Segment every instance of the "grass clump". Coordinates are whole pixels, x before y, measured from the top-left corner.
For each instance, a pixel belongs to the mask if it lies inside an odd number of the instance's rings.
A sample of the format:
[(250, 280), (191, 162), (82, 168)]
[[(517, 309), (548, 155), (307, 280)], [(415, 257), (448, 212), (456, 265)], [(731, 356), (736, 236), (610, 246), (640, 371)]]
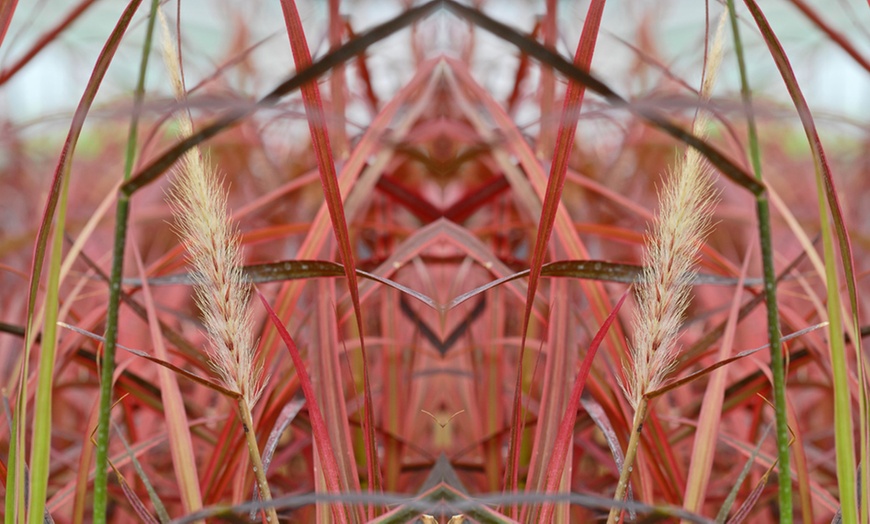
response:
[[(870, 450), (862, 334), (868, 333), (859, 290), (865, 268), (866, 120), (855, 110), (813, 118), (818, 103), (796, 83), (821, 67), (778, 38), (787, 22), (782, 11), (801, 17), (819, 52), (838, 53), (870, 75), (854, 33), (834, 15), (845, 2), (815, 10), (808, 2), (788, 1), (766, 14), (755, 0), (729, 4), (734, 44), (712, 22), (720, 6), (605, 2), (349, 1), (199, 4), (162, 4), (175, 24), (162, 22), (165, 70), (148, 61), (159, 1), (133, 0), (121, 7), (81, 0), (60, 14), (12, 2), (0, 8), (0, 81), (9, 110), (0, 121), (0, 384), (8, 401), (8, 423), (0, 419), (0, 464), (5, 522), (168, 522), (237, 521), (370, 523), (667, 521), (716, 522), (866, 521), (870, 483), (861, 482)], [(81, 78), (84, 93), (69, 122), (54, 114), (14, 120), (22, 88), (51, 53), (75, 42), (83, 64), (107, 11), (117, 18)], [(130, 52), (142, 55), (137, 90), (127, 96)], [(767, 71), (784, 79), (788, 99), (772, 89)], [(810, 147), (797, 149), (788, 139), (803, 130)], [(89, 138), (88, 152), (76, 147), (83, 129)]]

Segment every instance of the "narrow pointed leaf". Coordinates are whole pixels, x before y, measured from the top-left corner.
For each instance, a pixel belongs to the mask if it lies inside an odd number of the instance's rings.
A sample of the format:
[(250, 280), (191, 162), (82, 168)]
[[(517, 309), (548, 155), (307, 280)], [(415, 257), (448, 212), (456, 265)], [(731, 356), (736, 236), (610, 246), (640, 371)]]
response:
[[(150, 361), (187, 378), (195, 382), (208, 388), (221, 393), (231, 399), (238, 399), (240, 394), (227, 388), (220, 384), (209, 379), (201, 377), (189, 371), (179, 367), (169, 362), (153, 356), (142, 351), (131, 348), (118, 344), (117, 347), (138, 357)], [(60, 326), (103, 343), (105, 338), (72, 325), (60, 322)]]
[[(52, 224), (57, 220), (55, 236), (61, 239), (63, 216), (55, 216), (61, 197), (62, 190), (69, 182), (73, 156), (87, 116), (108, 68), (133, 17), (142, 0), (131, 0), (123, 12), (101, 51), (76, 110), (51, 182), (47, 199), (36, 238), (31, 266), (30, 285), (27, 302), (26, 320), (28, 335), (25, 341), (25, 362), (28, 357), (36, 329), (33, 323), (36, 298)], [(35, 493), (31, 493), (32, 514), (41, 518), (45, 499), (47, 476), (48, 448), (37, 442), (41, 449), (33, 456), (39, 465), (35, 472), (34, 487)], [(26, 417), (26, 394), (27, 368), (25, 364), (21, 378), (16, 416)], [(23, 472), (19, 469), (6, 485), (10, 493), (22, 493)], [(23, 452), (23, 424), (18, 424), (15, 446)], [(105, 482), (95, 483), (96, 500), (101, 501)], [(55, 244), (58, 258), (61, 244), (58, 240)], [(59, 262), (52, 272), (60, 272)], [(97, 520), (102, 508), (97, 506)], [(40, 431), (51, 431), (49, 426)], [(105, 478), (104, 471), (98, 480)], [(23, 497), (19, 495), (19, 501), (23, 501)], [(20, 460), (19, 467), (24, 464)], [(98, 453), (98, 458), (104, 456)]]
[[(318, 86), (314, 81), (301, 86), (303, 99), (308, 119), (310, 132), (320, 174), (323, 190), (342, 262), (344, 267), (359, 333), (360, 347), (362, 362), (364, 398), (363, 413), (363, 429), (366, 452), (366, 459), (369, 487), (376, 492), (380, 491), (381, 477), (374, 426), (373, 404), (371, 396), (371, 386), (364, 337), (364, 327), (357, 280), (355, 262), (334, 160), (326, 125), (326, 118)], [(302, 23), (294, 0), (282, 0), (281, 4), (297, 70), (304, 70), (311, 67), (311, 58)]]
[[(526, 302), (523, 317), (522, 331), (513, 406), (514, 412), (506, 476), (507, 480), (506, 487), (516, 491), (519, 465), (520, 440), (522, 433), (523, 422), (521, 401), (523, 372), (522, 365), (526, 339), (533, 306), (544, 261), (553, 229), (566, 177), (568, 161), (571, 156), (578, 119), (585, 92), (585, 85), (574, 82), (569, 82), (557, 136), (555, 148), (533, 250), (531, 254), (530, 269)], [(605, 3), (605, 0), (593, 0), (590, 5), (575, 55), (574, 64), (578, 69), (589, 71)]]
[[(667, 392), (698, 379), (724, 366), (768, 348), (769, 344), (768, 344), (749, 350), (742, 351), (731, 357), (726, 358), (689, 375), (680, 379), (674, 380), (653, 391), (648, 392), (644, 397), (651, 399), (659, 396)], [(797, 338), (805, 334), (824, 327), (828, 326), (828, 322), (822, 322), (782, 337), (783, 342)]]
[[(683, 503), (684, 508), (689, 511), (699, 512), (704, 504), (713, 467), (713, 462), (722, 415), (722, 407), (727, 377), (723, 369), (713, 374), (706, 388), (693, 444)], [(717, 353), (720, 358), (729, 354), (732, 350), (739, 313), (742, 291), (739, 286), (733, 295), (723, 340)], [(744, 278), (748, 269), (751, 250), (747, 249), (740, 277)]]
[[(577, 413), (580, 407), (581, 397), (595, 356), (609, 328), (615, 320), (620, 309), (629, 294), (630, 288), (624, 292), (605, 322), (596, 333), (587, 350), (575, 379), (565, 412), (559, 427), (558, 433), (548, 467), (546, 468), (547, 474), (545, 493), (556, 493), (562, 476), (562, 470), (565, 465), (565, 458), (573, 441), (572, 437)], [(548, 523), (553, 510), (553, 504), (544, 504), (539, 521)]]
[(145, 473), (140, 462), (136, 457), (120, 429), (116, 425), (112, 425), (116, 432), (117, 436), (122, 443), (127, 452), (127, 456), (133, 465), (138, 478), (143, 484), (148, 494), (153, 507), (161, 524), (167, 524), (170, 519), (165, 507), (154, 488), (152, 483)]
[[(264, 296), (256, 290), (272, 322), (288, 349), (307, 403), (313, 431), (317, 446), (317, 450), (324, 468), (324, 475), (330, 492), (336, 494), (341, 493), (339, 481), (340, 474), (331, 443), (327, 428), (319, 408), (312, 384), (303, 360), (299, 351), (294, 341)], [(346, 524), (349, 520), (343, 504), (332, 504), (333, 517), (342, 524)]]
[(121, 487), (123, 493), (141, 522), (148, 524), (159, 524), (157, 520), (151, 514), (147, 509), (142, 501), (135, 492), (129, 485), (117, 469), (114, 470), (118, 482)]
[[(203, 505), (193, 445), (189, 428), (189, 424), (177, 378), (164, 366), (158, 369), (161, 395), (164, 407), (164, 412), (173, 467), (181, 497), (186, 511), (190, 512), (199, 510)], [(149, 328), (157, 359), (168, 362), (168, 356), (159, 327), (153, 297), (147, 282), (145, 270), (139, 251), (134, 244), (134, 257), (140, 274), (143, 278), (143, 292), (148, 319)]]

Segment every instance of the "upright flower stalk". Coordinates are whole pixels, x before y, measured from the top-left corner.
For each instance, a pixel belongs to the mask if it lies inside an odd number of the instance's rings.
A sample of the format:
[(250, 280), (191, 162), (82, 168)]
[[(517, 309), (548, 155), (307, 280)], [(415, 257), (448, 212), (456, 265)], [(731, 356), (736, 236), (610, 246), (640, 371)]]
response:
[[(694, 272), (699, 248), (709, 229), (715, 201), (711, 169), (697, 150), (689, 147), (670, 173), (661, 192), (658, 219), (651, 225), (643, 258), (645, 276), (636, 288), (637, 306), (633, 324), (632, 363), (627, 372), (626, 394), (635, 411), (624, 463), (614, 498), (616, 502), (621, 502), (627, 489), (640, 438), (640, 433), (649, 409), (646, 394), (660, 387), (672, 369), (678, 352), (676, 341), (690, 298), (692, 276)], [(725, 17), (721, 17), (708, 60), (700, 94), (701, 102), (709, 99), (723, 52), (723, 30)], [(693, 134), (703, 138), (709, 117), (703, 110), (699, 110), (692, 127)], [(617, 504), (611, 508), (608, 524), (616, 522), (621, 512)]]
[[(252, 409), (259, 397), (263, 386), (262, 370), (256, 365), (252, 322), (249, 305), (252, 288), (241, 271), (243, 261), (237, 230), (228, 220), (226, 193), (215, 170), (195, 147), (184, 155), (169, 197), (176, 219), (178, 233), (185, 245), (195, 278), (195, 295), (209, 338), (209, 356), (212, 367), (225, 386), (238, 393), (237, 405), (253, 469), (262, 499), (269, 502), (271, 496), (254, 431)], [(185, 94), (178, 57), (169, 35), (168, 25), (161, 10), (160, 19), (163, 30), (163, 50), (176, 98), (184, 102)], [(192, 120), (186, 111), (179, 119), (181, 136), (193, 135)], [(273, 507), (266, 511), (270, 522), (277, 522), (277, 514)]]

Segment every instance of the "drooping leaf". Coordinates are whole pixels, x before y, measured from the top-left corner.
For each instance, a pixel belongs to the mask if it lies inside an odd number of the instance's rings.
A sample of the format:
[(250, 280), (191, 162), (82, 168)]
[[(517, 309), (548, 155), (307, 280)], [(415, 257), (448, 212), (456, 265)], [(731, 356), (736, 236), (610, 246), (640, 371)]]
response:
[[(216, 391), (232, 399), (239, 399), (239, 393), (228, 389), (222, 385), (209, 379), (201, 377), (189, 371), (179, 367), (167, 361), (157, 358), (142, 351), (131, 348), (118, 344), (118, 348), (128, 352), (140, 358), (150, 361), (208, 388)], [(101, 342), (105, 341), (104, 337), (81, 329), (75, 326), (61, 322), (58, 325), (75, 332)]]
[[(685, 377), (668, 382), (661, 387), (646, 394), (645, 397), (651, 399), (659, 396), (664, 393), (691, 382), (716, 370), (724, 366), (768, 348), (769, 344), (768, 344), (749, 350), (742, 351), (731, 357), (726, 358), (689, 375)], [(828, 322), (822, 322), (782, 337), (782, 341), (786, 341), (794, 339), (808, 333), (828, 326)]]

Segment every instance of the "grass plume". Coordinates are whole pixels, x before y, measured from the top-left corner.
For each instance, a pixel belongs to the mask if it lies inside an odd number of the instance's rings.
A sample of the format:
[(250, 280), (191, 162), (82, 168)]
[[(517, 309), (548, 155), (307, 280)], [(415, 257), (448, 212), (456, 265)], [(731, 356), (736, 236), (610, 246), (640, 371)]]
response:
[[(672, 369), (678, 352), (676, 341), (690, 299), (691, 285), (700, 245), (709, 230), (715, 199), (710, 168), (696, 150), (690, 148), (668, 176), (661, 194), (660, 213), (647, 236), (647, 243), (643, 259), (644, 275), (636, 290), (638, 307), (634, 316), (634, 341), (632, 345), (632, 365), (628, 372), (627, 393), (633, 407), (637, 408), (644, 394), (659, 387)], [(693, 132), (702, 137), (708, 119), (702, 111), (696, 119)]]
[[(615, 500), (621, 501), (625, 493), (639, 440), (639, 434), (647, 415), (648, 403), (644, 395), (660, 386), (673, 368), (679, 350), (676, 342), (690, 298), (692, 277), (694, 273), (699, 249), (711, 226), (711, 218), (716, 199), (711, 169), (697, 150), (689, 147), (666, 179), (660, 195), (659, 215), (648, 232), (643, 260), (644, 276), (636, 288), (637, 306), (634, 317), (631, 367), (627, 371), (626, 393), (635, 411), (626, 457), (617, 487)], [(700, 96), (702, 102), (709, 100), (724, 49), (724, 23), (726, 19), (724, 13), (719, 22), (705, 69)], [(709, 120), (706, 111), (698, 110), (692, 130), (696, 136), (703, 137)], [(613, 506), (608, 522), (615, 522), (621, 510)]]
[[(271, 497), (255, 435), (251, 411), (263, 389), (262, 370), (256, 365), (250, 302), (252, 288), (242, 272), (243, 260), (238, 232), (228, 218), (226, 193), (214, 169), (195, 147), (184, 154), (170, 197), (179, 235), (183, 240), (194, 275), (196, 297), (210, 341), (210, 363), (226, 388), (240, 393), (238, 408), (254, 473), (262, 498), (268, 501)], [(178, 56), (171, 41), (165, 16), (159, 10), (164, 55), (176, 98), (184, 102), (185, 93)], [(190, 114), (185, 111), (179, 119), (180, 133), (185, 137), (194, 133)], [(273, 507), (269, 509), (269, 520), (277, 523), (277, 515)]]
[[(262, 388), (261, 373), (254, 361), (252, 321), (249, 308), (251, 289), (242, 272), (243, 259), (237, 231), (228, 218), (226, 193), (213, 167), (198, 149), (192, 149), (183, 156), (170, 196), (176, 220), (177, 230), (184, 243), (195, 280), (196, 297), (210, 341), (209, 355), (214, 369), (226, 387), (238, 392), (251, 405), (255, 404)], [(176, 97), (183, 102), (185, 95), (177, 55), (170, 39), (165, 17), (161, 14), (164, 53)], [(185, 113), (178, 121), (181, 136), (188, 136), (193, 133), (193, 125), (189, 115)]]

